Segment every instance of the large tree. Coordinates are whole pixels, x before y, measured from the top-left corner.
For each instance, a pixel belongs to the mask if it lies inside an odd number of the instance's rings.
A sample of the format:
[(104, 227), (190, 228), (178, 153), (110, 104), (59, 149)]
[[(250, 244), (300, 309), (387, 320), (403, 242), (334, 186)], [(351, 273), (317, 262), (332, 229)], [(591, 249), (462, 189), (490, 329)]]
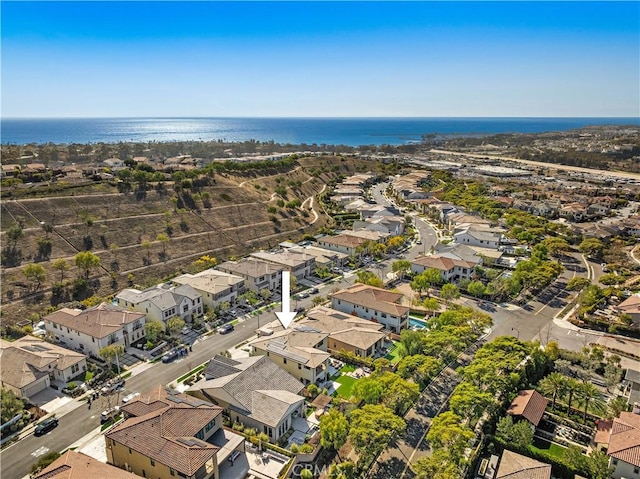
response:
[(562, 396), (567, 390), (567, 382), (568, 378), (562, 374), (557, 372), (553, 372), (546, 377), (540, 382), (540, 386), (543, 394), (552, 396), (552, 409), (555, 409), (555, 406), (557, 398)]
[(175, 317), (170, 318), (166, 321), (166, 325), (167, 329), (171, 335), (176, 336), (186, 324), (182, 318), (178, 316), (173, 316)]
[(496, 439), (504, 445), (511, 445), (518, 448), (524, 448), (533, 441), (533, 431), (527, 421), (520, 421), (515, 424), (511, 415), (507, 415), (499, 420), (496, 427)]
[(158, 336), (164, 331), (164, 326), (160, 321), (156, 320), (152, 320), (145, 323), (145, 334), (147, 339), (153, 343), (157, 340)]
[(587, 238), (580, 243), (579, 247), (579, 251), (591, 257), (597, 258), (601, 257), (605, 247), (601, 240), (594, 238)]
[(46, 279), (46, 271), (42, 265), (38, 264), (29, 264), (24, 268), (23, 273), (26, 278), (33, 283), (33, 290), (35, 293), (39, 289), (42, 284)]
[(449, 455), (448, 451), (441, 449), (437, 449), (429, 456), (420, 459), (411, 465), (412, 470), (416, 473), (417, 479), (459, 479), (462, 475), (462, 467)]
[(406, 274), (411, 271), (411, 262), (407, 260), (397, 260), (392, 263), (392, 271), (396, 273), (400, 278), (402, 280)]
[(99, 267), (101, 263), (99, 257), (95, 254), (89, 251), (85, 251), (75, 254), (75, 263), (77, 267), (83, 271), (87, 280), (92, 269)]
[(597, 386), (590, 382), (584, 382), (586, 383), (581, 383), (577, 391), (577, 394), (581, 402), (584, 406), (583, 413), (583, 419), (586, 420), (586, 416), (588, 411), (588, 407), (592, 402), (601, 405), (600, 397), (602, 396)]
[(115, 359), (118, 363), (118, 370), (119, 368), (119, 359), (124, 352), (124, 346), (120, 344), (111, 344), (100, 349), (98, 353), (100, 357), (101, 357), (108, 363), (112, 363)]
[(472, 425), (486, 412), (490, 411), (490, 407), (495, 403), (493, 396), (489, 393), (483, 391), (476, 386), (466, 382), (461, 382), (454, 390), (450, 399), (450, 407), (453, 412), (462, 417), (468, 419)]
[(391, 438), (404, 431), (406, 424), (404, 420), (396, 415), (384, 405), (365, 405), (363, 408), (354, 410), (351, 414), (351, 425), (349, 435), (351, 442), (363, 463), (367, 463), (368, 459), (376, 456), (387, 444)]
[(445, 300), (447, 304), (452, 300), (460, 298), (461, 295), (459, 289), (456, 285), (448, 283), (450, 284), (444, 284), (441, 290), (441, 298)]
[(462, 458), (463, 453), (469, 442), (474, 436), (473, 431), (467, 427), (462, 425), (463, 421), (462, 418), (451, 411), (447, 411), (435, 417), (432, 422), (427, 437), (430, 445), (433, 450), (440, 449), (446, 450), (453, 459), (457, 462)]
[(335, 409), (332, 409), (327, 413), (320, 417), (320, 425), (321, 443), (323, 447), (331, 448), (338, 451), (346, 441), (349, 431), (349, 424), (344, 415)]

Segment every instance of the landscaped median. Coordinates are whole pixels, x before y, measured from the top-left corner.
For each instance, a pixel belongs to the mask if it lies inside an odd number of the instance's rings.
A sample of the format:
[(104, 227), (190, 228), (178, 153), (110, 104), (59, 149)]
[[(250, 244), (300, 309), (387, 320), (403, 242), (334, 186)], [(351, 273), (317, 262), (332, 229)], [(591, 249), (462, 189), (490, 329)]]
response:
[(177, 379), (177, 383), (181, 383), (185, 381), (192, 376), (193, 376), (204, 370), (208, 363), (208, 361), (207, 361), (196, 367)]

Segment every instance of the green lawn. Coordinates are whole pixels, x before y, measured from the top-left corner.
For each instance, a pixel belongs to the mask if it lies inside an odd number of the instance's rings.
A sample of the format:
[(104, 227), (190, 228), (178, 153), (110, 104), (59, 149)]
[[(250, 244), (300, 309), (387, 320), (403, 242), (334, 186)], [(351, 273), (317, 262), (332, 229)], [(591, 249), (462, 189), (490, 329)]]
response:
[(334, 381), (339, 383), (342, 385), (336, 390), (339, 396), (345, 399), (349, 399), (351, 396), (351, 391), (353, 387), (357, 380), (355, 378), (348, 376), (344, 375), (338, 378)]
[(393, 364), (399, 362), (401, 358), (399, 353), (399, 349), (394, 345), (392, 350), (391, 347), (389, 353), (384, 357), (387, 359)]
[(529, 445), (529, 449), (535, 452), (544, 453), (548, 454), (557, 458), (562, 458), (564, 454), (566, 448), (559, 445), (535, 438), (534, 439), (533, 444)]

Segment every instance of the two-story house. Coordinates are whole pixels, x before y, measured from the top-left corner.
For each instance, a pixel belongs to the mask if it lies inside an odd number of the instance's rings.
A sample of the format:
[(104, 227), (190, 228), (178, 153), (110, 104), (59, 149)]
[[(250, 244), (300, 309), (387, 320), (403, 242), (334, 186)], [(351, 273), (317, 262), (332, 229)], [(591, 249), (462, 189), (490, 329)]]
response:
[(317, 240), (318, 247), (332, 251), (340, 252), (354, 258), (358, 255), (360, 248), (367, 243), (366, 239), (349, 235), (343, 233), (333, 236), (323, 236)]
[(43, 317), (47, 334), (62, 342), (66, 346), (96, 357), (100, 357), (99, 350), (106, 346), (113, 344), (120, 344), (126, 348), (135, 343), (142, 343), (145, 339), (145, 329), (146, 315), (140, 312), (132, 311), (107, 303), (101, 303), (100, 305), (84, 310), (64, 308)]
[(280, 289), (282, 278), (282, 272), (285, 268), (276, 264), (254, 258), (244, 258), (237, 261), (227, 261), (218, 265), (218, 270), (240, 277), (244, 279), (246, 288), (256, 292), (265, 289), (272, 291)]
[(257, 338), (249, 343), (252, 355), (265, 355), (278, 366), (306, 385), (325, 381), (327, 377), (328, 363), (330, 355), (327, 351), (327, 334), (315, 329), (299, 328), (293, 329), (287, 329), (277, 332), (270, 336)]
[(191, 479), (219, 479), (219, 453), (222, 449), (212, 441), (215, 434), (222, 429), (222, 408), (215, 405), (179, 394), (175, 394), (160, 386), (149, 394), (123, 406), (127, 419), (109, 431), (105, 435), (107, 462), (142, 477), (165, 479), (180, 477)]
[(306, 317), (296, 323), (296, 327), (321, 331), (328, 334), (327, 343), (327, 350), (339, 352), (344, 351), (363, 357), (372, 357), (383, 348), (384, 341), (387, 333), (383, 331), (384, 325), (322, 306), (318, 306), (306, 312)]
[(402, 294), (363, 284), (356, 284), (351, 287), (337, 292), (332, 297), (332, 308), (339, 311), (383, 324), (386, 329), (398, 334), (402, 330), (407, 328), (410, 308), (401, 304)]
[(428, 269), (434, 269), (440, 272), (443, 281), (448, 282), (456, 282), (462, 279), (471, 279), (476, 264), (471, 262), (460, 259), (455, 257), (437, 254), (426, 256), (419, 256), (411, 261), (411, 268), (412, 272), (419, 274)]
[(264, 252), (264, 251), (252, 253), (250, 256), (282, 267), (288, 271), (299, 280), (310, 277), (315, 271), (315, 257), (304, 252), (300, 253), (286, 250), (279, 253)]
[(212, 269), (208, 269), (196, 274), (184, 274), (173, 279), (173, 283), (191, 287), (200, 294), (206, 306), (212, 309), (218, 305), (224, 303), (235, 304), (239, 295), (244, 293), (245, 289), (245, 282), (243, 278), (229, 273)]
[(13, 391), (18, 397), (29, 398), (50, 386), (52, 380), (64, 383), (87, 371), (86, 356), (31, 336), (26, 336), (12, 342), (0, 339), (0, 383), (2, 387)]
[(217, 355), (209, 361), (204, 371), (204, 379), (195, 383), (187, 390), (188, 394), (223, 407), (232, 422), (237, 422), (267, 434), (271, 442), (275, 442), (292, 427), (293, 420), (303, 415), (304, 397), (300, 395), (304, 387), (302, 383), (264, 356), (232, 359)]
[(186, 322), (191, 322), (196, 317), (202, 315), (204, 311), (202, 295), (189, 285), (175, 286), (165, 283), (141, 291), (133, 288), (124, 289), (114, 298), (114, 302), (121, 307), (144, 313), (149, 321), (158, 321), (164, 323), (172, 317), (179, 317)]
[(611, 477), (615, 479), (636, 479), (640, 478), (640, 407), (635, 406), (633, 412), (621, 412), (619, 417), (613, 419), (610, 424), (611, 428), (603, 433), (600, 445), (606, 447), (608, 455), (610, 459), (609, 465), (614, 468)]
[(470, 225), (462, 229), (454, 234), (455, 242), (461, 244), (472, 246), (476, 246), (494, 249), (498, 249), (502, 238), (502, 234), (490, 229), (482, 228), (478, 225)]

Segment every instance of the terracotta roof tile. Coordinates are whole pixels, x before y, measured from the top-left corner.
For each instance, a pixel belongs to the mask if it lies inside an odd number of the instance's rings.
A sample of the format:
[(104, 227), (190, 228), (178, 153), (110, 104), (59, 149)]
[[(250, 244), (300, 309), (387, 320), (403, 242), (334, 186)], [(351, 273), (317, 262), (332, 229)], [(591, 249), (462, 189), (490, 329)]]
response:
[[(193, 403), (201, 404), (196, 407), (185, 401), (172, 404), (167, 403), (166, 407), (138, 417), (129, 418), (109, 432), (106, 437), (160, 463), (164, 464), (188, 476), (192, 475), (212, 457), (216, 454), (219, 448), (194, 437), (196, 433), (222, 413), (222, 408), (191, 399)], [(165, 399), (170, 402), (175, 395), (168, 394)], [(157, 402), (152, 399), (151, 403)]]
[(102, 338), (120, 330), (123, 326), (136, 320), (145, 317), (145, 314), (131, 311), (106, 303), (103, 303), (95, 307), (83, 311), (64, 308), (48, 315), (43, 318), (46, 321), (52, 322), (79, 331), (96, 338)]
[(503, 452), (499, 467), (497, 472), (496, 479), (550, 479), (551, 475), (551, 465), (533, 459), (505, 449)]
[(640, 415), (629, 412), (622, 412), (619, 418), (614, 419), (609, 440), (608, 455), (640, 468)]
[(31, 476), (32, 479), (80, 479), (97, 478), (120, 479), (139, 479), (139, 476), (102, 462), (84, 454), (76, 452), (68, 449), (65, 453), (35, 476)]
[(522, 390), (524, 391), (519, 391), (517, 396), (512, 402), (507, 411), (508, 414), (516, 416), (522, 416), (535, 426), (538, 425), (549, 402), (547, 399), (535, 390)]

